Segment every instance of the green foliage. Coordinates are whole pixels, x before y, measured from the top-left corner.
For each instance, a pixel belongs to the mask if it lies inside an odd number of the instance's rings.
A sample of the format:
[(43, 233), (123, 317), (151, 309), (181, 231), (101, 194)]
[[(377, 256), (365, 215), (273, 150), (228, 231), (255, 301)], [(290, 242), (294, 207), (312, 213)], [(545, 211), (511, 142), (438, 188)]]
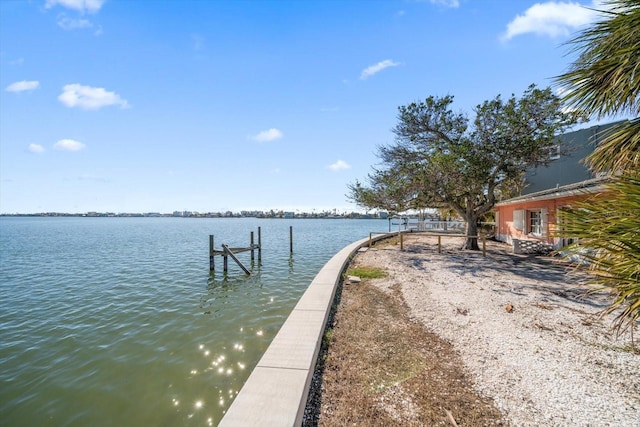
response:
[(354, 184), (348, 186), (353, 199), (357, 199), (358, 204), (362, 206), (382, 209), (387, 211), (392, 215), (414, 207), (413, 198), (409, 191), (411, 183), (401, 177), (395, 177), (390, 171), (376, 170), (369, 178), (372, 183), (372, 187), (365, 187), (358, 181)]
[(634, 115), (640, 114), (640, 105), (638, 101), (640, 94), (640, 77), (638, 73), (638, 58), (640, 58), (640, 0), (615, 0), (606, 2), (602, 5), (611, 7), (608, 12), (601, 12), (605, 18), (594, 24), (569, 42), (572, 47), (571, 52), (579, 53), (578, 59), (572, 64), (568, 72), (556, 78), (566, 91), (565, 100), (579, 110), (598, 117), (627, 113)]
[(576, 204), (570, 209), (560, 210), (559, 215), (561, 227), (560, 234), (580, 239), (567, 248), (570, 255), (578, 255), (588, 262), (589, 268), (594, 275), (593, 283), (599, 286), (596, 290), (607, 289), (612, 295), (612, 304), (603, 312), (607, 314), (619, 311), (613, 323), (618, 331), (631, 327), (634, 321), (640, 318), (640, 172), (636, 171), (618, 177), (609, 185), (606, 192)]
[(382, 278), (387, 277), (387, 273), (384, 269), (376, 267), (360, 266), (358, 267), (353, 267), (348, 270), (347, 274), (350, 275), (359, 277), (365, 279), (371, 279)]
[[(388, 209), (396, 212), (409, 208), (451, 208), (467, 221), (467, 236), (476, 236), (478, 220), (491, 210), (500, 195), (509, 194), (509, 189), (520, 183), (523, 173), (528, 167), (548, 163), (551, 148), (556, 144), (556, 135), (577, 121), (575, 115), (564, 113), (560, 99), (549, 89), (539, 89), (532, 84), (519, 99), (512, 95), (507, 101), (498, 96), (477, 106), (475, 120), (470, 122), (466, 115), (452, 111), (453, 96), (438, 97), (430, 96), (426, 100), (399, 107), (398, 122), (393, 131), (396, 136), (394, 144), (379, 147), (378, 154), (383, 166), (369, 175), (367, 186), (359, 182), (350, 186), (350, 199), (365, 207)], [(467, 249), (478, 249), (477, 239), (469, 237), (466, 244)], [(398, 210), (390, 209), (391, 204)]]
[(587, 160), (594, 170), (601, 172), (640, 168), (640, 72), (640, 0), (615, 0), (604, 3), (611, 8), (608, 12), (603, 12), (604, 19), (594, 24), (569, 42), (572, 46), (572, 52), (579, 53), (578, 59), (572, 64), (568, 72), (558, 76), (556, 80), (566, 94), (564, 99), (569, 105), (587, 115), (599, 118), (611, 115), (628, 114), (636, 118), (623, 124), (597, 148)]
[(594, 170), (602, 172), (640, 169), (640, 117), (621, 124), (601, 143), (587, 159), (587, 161)]
[(596, 199), (588, 200), (559, 215), (562, 225), (560, 236), (580, 238), (579, 243), (568, 248), (568, 256), (579, 255), (587, 260), (595, 278), (594, 282), (613, 294), (612, 303), (604, 313), (619, 312), (613, 324), (618, 331), (633, 326), (640, 316), (640, 118), (640, 16), (640, 0), (616, 0), (606, 3), (611, 7), (602, 20), (580, 34), (570, 42), (579, 56), (568, 72), (556, 78), (568, 94), (564, 97), (573, 107), (588, 116), (600, 117), (625, 113), (636, 117), (623, 123), (602, 142), (586, 160), (596, 172), (612, 174), (604, 195)]

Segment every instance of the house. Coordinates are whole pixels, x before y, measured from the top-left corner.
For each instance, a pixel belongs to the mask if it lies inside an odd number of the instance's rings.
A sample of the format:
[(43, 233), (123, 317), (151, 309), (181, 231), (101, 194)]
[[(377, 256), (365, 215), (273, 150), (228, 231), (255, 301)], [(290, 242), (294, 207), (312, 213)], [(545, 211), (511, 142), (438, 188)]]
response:
[(558, 249), (571, 243), (571, 239), (559, 238), (554, 233), (558, 225), (557, 210), (593, 195), (603, 192), (607, 176), (596, 176), (588, 168), (583, 161), (586, 156), (590, 154), (611, 128), (620, 122), (605, 124), (563, 134), (558, 137), (557, 151), (553, 152), (551, 164), (531, 169), (525, 175), (525, 183), (521, 195), (497, 203), (494, 208), (495, 216), (495, 235), (497, 240), (512, 244), (515, 253), (524, 253), (547, 252), (554, 249)]

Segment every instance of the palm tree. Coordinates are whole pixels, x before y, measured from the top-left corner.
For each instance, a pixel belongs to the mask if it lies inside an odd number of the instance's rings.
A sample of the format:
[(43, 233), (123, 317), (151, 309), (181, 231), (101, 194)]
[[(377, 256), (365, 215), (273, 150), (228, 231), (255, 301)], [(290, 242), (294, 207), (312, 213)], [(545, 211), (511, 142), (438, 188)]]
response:
[(596, 171), (628, 170), (640, 168), (640, 66), (640, 0), (615, 0), (603, 3), (611, 8), (606, 11), (601, 11), (605, 18), (584, 31), (568, 42), (572, 47), (571, 52), (579, 54), (577, 59), (570, 67), (569, 71), (556, 78), (565, 91), (565, 102), (588, 115), (599, 118), (627, 114), (636, 117), (624, 124), (602, 144), (593, 153), (588, 160)]
[(558, 232), (565, 237), (577, 237), (579, 242), (568, 247), (569, 254), (578, 254), (587, 259), (598, 288), (610, 290), (612, 297), (611, 304), (603, 313), (618, 313), (614, 321), (614, 327), (618, 333), (633, 327), (640, 317), (640, 0), (613, 0), (605, 3), (608, 11), (601, 11), (603, 19), (597, 22), (569, 42), (573, 47), (572, 51), (580, 54), (567, 73), (558, 76), (557, 80), (565, 89), (565, 100), (569, 105), (588, 116), (599, 118), (610, 116), (629, 115), (631, 119), (623, 122), (602, 142), (586, 160), (594, 172), (611, 174), (606, 192), (578, 204), (560, 213), (561, 228)]
[(578, 237), (578, 242), (568, 247), (568, 256), (577, 255), (588, 262), (593, 275), (592, 283), (597, 285), (594, 291), (604, 289), (610, 291), (612, 298), (610, 305), (601, 314), (616, 313), (614, 328), (620, 333), (631, 327), (633, 332), (633, 324), (640, 316), (640, 174), (619, 176), (609, 184), (605, 194), (596, 195), (570, 208), (559, 211), (561, 228), (560, 233), (566, 237)]

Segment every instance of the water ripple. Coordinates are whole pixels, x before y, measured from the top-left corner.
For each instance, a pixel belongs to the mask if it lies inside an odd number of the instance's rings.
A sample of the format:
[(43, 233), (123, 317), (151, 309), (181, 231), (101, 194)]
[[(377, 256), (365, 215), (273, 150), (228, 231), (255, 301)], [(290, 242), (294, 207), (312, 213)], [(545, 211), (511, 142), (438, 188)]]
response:
[[(375, 230), (382, 222), (294, 220), (294, 255), (289, 254), (288, 223), (284, 221), (244, 219), (185, 220), (179, 219), (0, 218), (0, 416), (6, 425), (216, 425), (314, 275), (332, 255), (347, 244)], [(229, 274), (208, 271), (208, 234), (215, 233), (216, 245), (244, 246), (259, 225), (262, 230), (263, 245), (262, 262), (253, 262), (254, 275), (247, 277), (231, 261)], [(251, 266), (247, 252), (240, 258)]]

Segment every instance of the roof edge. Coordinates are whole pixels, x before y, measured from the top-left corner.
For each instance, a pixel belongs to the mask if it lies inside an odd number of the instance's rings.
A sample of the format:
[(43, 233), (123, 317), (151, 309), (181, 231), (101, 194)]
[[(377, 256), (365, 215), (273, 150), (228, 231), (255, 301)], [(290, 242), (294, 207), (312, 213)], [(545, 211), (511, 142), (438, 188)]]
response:
[(508, 199), (495, 204), (496, 207), (504, 206), (517, 203), (532, 201), (545, 200), (583, 194), (592, 194), (603, 190), (606, 183), (610, 181), (610, 177), (606, 176), (591, 179), (558, 187), (540, 191), (533, 193)]

